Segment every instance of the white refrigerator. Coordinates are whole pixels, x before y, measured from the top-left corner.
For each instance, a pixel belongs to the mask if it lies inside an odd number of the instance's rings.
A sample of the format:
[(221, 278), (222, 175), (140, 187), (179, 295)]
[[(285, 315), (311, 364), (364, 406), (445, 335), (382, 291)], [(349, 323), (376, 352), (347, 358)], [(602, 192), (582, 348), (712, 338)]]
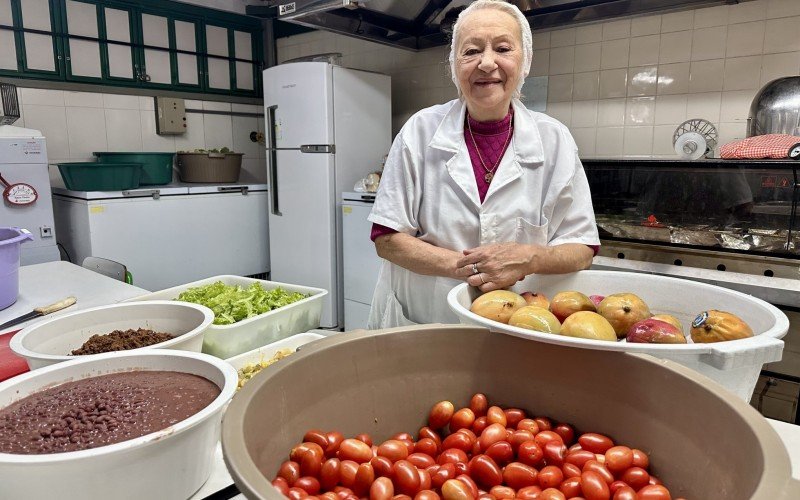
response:
[(341, 215), (338, 205), (343, 192), (352, 190), (357, 181), (380, 167), (382, 157), (388, 152), (391, 141), (391, 81), (387, 75), (349, 69), (322, 62), (300, 62), (280, 65), (265, 70), (263, 76), (267, 142), (267, 164), (270, 188), (269, 227), (271, 280), (328, 289), (321, 318), (322, 328), (341, 328), (344, 324), (343, 273)]

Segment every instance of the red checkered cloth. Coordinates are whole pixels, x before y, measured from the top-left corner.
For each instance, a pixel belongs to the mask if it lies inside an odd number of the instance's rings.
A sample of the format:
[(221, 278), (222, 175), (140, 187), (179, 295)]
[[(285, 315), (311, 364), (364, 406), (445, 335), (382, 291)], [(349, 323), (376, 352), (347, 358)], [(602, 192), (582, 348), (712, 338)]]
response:
[(787, 158), (789, 151), (794, 147), (800, 144), (800, 136), (787, 135), (783, 134), (767, 134), (736, 141), (721, 146), (720, 151), (721, 158), (726, 159), (742, 159)]

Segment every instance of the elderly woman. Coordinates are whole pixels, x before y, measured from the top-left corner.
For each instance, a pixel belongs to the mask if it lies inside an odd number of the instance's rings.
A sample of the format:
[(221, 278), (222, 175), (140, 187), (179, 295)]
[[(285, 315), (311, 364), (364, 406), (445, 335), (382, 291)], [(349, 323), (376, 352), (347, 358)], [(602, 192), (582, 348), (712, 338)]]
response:
[(373, 298), (369, 328), (383, 328), (421, 323), (454, 323), (458, 320), (445, 303), (448, 291), (463, 280), (485, 292), (511, 286), (531, 275), (566, 273), (588, 268), (599, 244), (588, 184), (573, 140), (567, 128), (555, 119), (527, 109), (518, 99), (532, 60), (532, 37), (528, 22), (517, 7), (500, 0), (478, 0), (463, 11), (455, 24), (449, 59), (453, 80), (461, 96), (456, 100), (421, 110), (409, 119), (393, 142), (370, 218), (373, 223), (372, 237), (379, 255), (385, 259)]

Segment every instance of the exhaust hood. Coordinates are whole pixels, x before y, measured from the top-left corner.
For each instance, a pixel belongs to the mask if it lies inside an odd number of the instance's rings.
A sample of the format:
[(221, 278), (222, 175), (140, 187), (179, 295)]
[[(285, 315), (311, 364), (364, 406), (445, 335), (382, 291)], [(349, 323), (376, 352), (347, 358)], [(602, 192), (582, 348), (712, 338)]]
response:
[[(262, 5), (251, 5), (247, 7), (247, 14), (259, 17), (277, 19), (316, 29), (324, 30), (388, 45), (415, 51), (448, 44), (452, 26), (459, 13), (471, 0), (262, 0)], [(534, 30), (584, 23), (590, 23), (620, 17), (736, 3), (749, 0), (510, 0), (525, 14)]]

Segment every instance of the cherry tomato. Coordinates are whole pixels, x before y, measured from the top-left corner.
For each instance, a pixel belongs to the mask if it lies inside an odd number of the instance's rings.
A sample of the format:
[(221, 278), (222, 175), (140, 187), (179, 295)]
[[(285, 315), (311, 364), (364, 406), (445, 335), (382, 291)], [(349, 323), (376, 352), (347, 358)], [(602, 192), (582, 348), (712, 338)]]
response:
[(552, 441), (556, 441), (563, 444), (563, 441), (560, 435), (559, 435), (553, 431), (541, 431), (535, 435), (534, 440), (539, 446), (543, 448), (548, 442)]
[(476, 419), (474, 412), (469, 408), (461, 408), (453, 414), (449, 424), (450, 432), (454, 432), (464, 428), (470, 428)]
[(416, 494), (420, 488), (420, 478), (417, 467), (405, 460), (398, 460), (393, 467), (393, 482), (395, 486), (395, 490), (407, 495), (412, 496)]
[(385, 457), (394, 462), (404, 459), (409, 456), (408, 449), (403, 441), (391, 439), (393, 440), (388, 440), (379, 445), (377, 451), (377, 456)]
[(464, 474), (468, 474), (468, 462), (464, 461), (466, 462), (456, 462), (454, 465), (456, 469), (456, 479), (460, 475)]
[(475, 419), (473, 423), (472, 428), (473, 432), (480, 436), (483, 431), (489, 424), (486, 416), (482, 416)]
[(514, 499), (516, 495), (516, 491), (511, 487), (498, 485), (491, 488), (489, 494), (497, 500)]
[(351, 489), (347, 487), (343, 486), (338, 486), (334, 487), (333, 492), (342, 497), (353, 495), (353, 493)]
[(603, 454), (614, 445), (613, 441), (605, 435), (594, 433), (585, 433), (578, 438), (578, 441), (583, 449), (598, 454)]
[(528, 465), (518, 462), (512, 462), (505, 467), (503, 471), (503, 482), (508, 486), (516, 490), (529, 486), (533, 486), (538, 484), (537, 478), (538, 472), (536, 469)]
[(490, 446), (485, 450), (485, 454), (492, 458), (497, 463), (500, 465), (504, 465), (514, 460), (514, 451), (511, 443), (504, 441), (498, 441)]
[(470, 401), (469, 408), (472, 410), (476, 417), (480, 417), (485, 416), (488, 409), (488, 399), (484, 394), (480, 393), (475, 393), (472, 397)]
[(359, 440), (363, 442), (369, 446), (373, 446), (373, 441), (370, 435), (365, 433), (362, 433), (355, 436), (355, 439)]
[(312, 442), (320, 446), (324, 450), (326, 450), (329, 444), (328, 439), (326, 433), (320, 430), (315, 429), (307, 431), (303, 438), (303, 442)]
[(435, 431), (429, 427), (426, 426), (419, 429), (418, 438), (420, 440), (427, 438), (431, 439), (436, 442), (437, 446), (440, 446), (442, 441), (440, 435)]
[(581, 477), (581, 487), (583, 492), (583, 496), (588, 500), (609, 500), (611, 496), (609, 485), (599, 473), (590, 470), (588, 471), (584, 471)]
[(621, 480), (637, 491), (645, 486), (649, 484), (650, 475), (647, 471), (640, 467), (631, 467), (624, 472), (621, 477)]
[(320, 499), (325, 500), (339, 500), (339, 496), (335, 493), (331, 492), (327, 492), (320, 495), (319, 496)]
[(514, 452), (516, 452), (520, 444), (526, 441), (534, 441), (534, 435), (532, 432), (525, 430), (517, 430), (513, 432), (509, 440)]
[(540, 487), (544, 489), (553, 487), (557, 488), (564, 479), (562, 470), (558, 467), (554, 466), (546, 466), (540, 470), (537, 479)]
[(633, 457), (633, 466), (639, 467), (648, 470), (649, 466), (649, 457), (646, 453), (641, 450), (637, 449), (632, 449)]
[(421, 453), (414, 453), (405, 458), (415, 466), (422, 469), (432, 466), (436, 464), (435, 460), (429, 455)]
[(298, 500), (304, 498), (308, 496), (307, 492), (301, 488), (295, 487), (290, 487), (289, 491), (287, 496), (292, 500)]
[(661, 485), (649, 485), (644, 487), (637, 492), (637, 500), (671, 500), (671, 495), (668, 489)]
[(443, 428), (449, 423), (455, 411), (453, 403), (446, 401), (442, 401), (435, 404), (430, 411), (428, 419), (428, 426), (433, 429), (436, 430)]
[(374, 469), (370, 463), (363, 463), (358, 467), (352, 488), (354, 493), (355, 494), (360, 497), (364, 496), (365, 494), (369, 492), (371, 485), (374, 481), (376, 476), (375, 475)]
[(602, 464), (595, 460), (590, 460), (584, 464), (583, 471), (591, 471), (596, 472), (601, 475), (605, 481), (609, 485), (614, 482), (614, 477), (608, 469)]
[(605, 464), (612, 474), (619, 475), (633, 465), (633, 452), (628, 446), (615, 446), (608, 449), (605, 453)]
[(341, 471), (341, 463), (339, 459), (335, 458), (330, 458), (324, 462), (320, 470), (319, 476), (321, 488), (324, 491), (330, 490), (336, 486), (339, 483)]
[(637, 500), (637, 494), (635, 490), (629, 486), (624, 486), (616, 491), (613, 496), (613, 500)]
[(478, 483), (488, 489), (501, 484), (503, 481), (503, 475), (501, 469), (493, 459), (487, 455), (477, 455), (472, 458), (469, 463), (469, 475)]
[(392, 497), (392, 500), (412, 500), (412, 497), (403, 494), (399, 494)]
[(541, 487), (535, 486), (528, 486), (517, 491), (517, 498), (521, 500), (535, 500), (539, 499), (542, 491)]
[(462, 450), (466, 452), (471, 452), (473, 447), (473, 442), (468, 434), (461, 432), (456, 432), (451, 434), (444, 439), (442, 443), (442, 449), (445, 450), (455, 448)]
[(356, 474), (359, 467), (359, 464), (351, 460), (342, 460), (340, 463), (340, 474), (339, 483), (340, 485), (348, 488), (352, 488), (355, 481)]
[(564, 463), (561, 467), (565, 478), (576, 477), (580, 477), (583, 471), (577, 465), (569, 463)]
[(572, 452), (568, 452), (564, 462), (574, 464), (581, 468), (590, 460), (595, 460), (595, 454), (585, 450), (579, 450)]
[(497, 423), (493, 423), (485, 428), (478, 439), (481, 450), (485, 450), (494, 443), (505, 440), (507, 434), (506, 429), (504, 426)]
[(461, 474), (456, 477), (456, 479), (465, 483), (470, 489), (473, 496), (477, 498), (480, 492), (478, 487), (474, 480), (470, 476), (466, 474)]
[(466, 483), (455, 479), (451, 479), (442, 484), (442, 496), (444, 500), (471, 500), (475, 498)]
[(429, 438), (422, 438), (415, 443), (415, 452), (419, 453), (423, 453), (435, 458), (439, 451), (439, 445), (433, 439)]
[(553, 430), (555, 432), (561, 437), (565, 445), (570, 446), (575, 440), (575, 433), (574, 429), (571, 425), (564, 423), (558, 423)]
[(548, 465), (554, 465), (561, 466), (564, 462), (567, 452), (566, 446), (563, 443), (553, 440), (546, 443), (543, 449), (544, 458)]
[(390, 500), (394, 495), (394, 486), (391, 480), (385, 477), (380, 477), (371, 484), (369, 491), (369, 496), (370, 500)]
[(293, 447), (290, 453), (290, 460), (300, 463), (302, 457), (309, 453), (310, 453), (321, 458), (324, 456), (324, 451), (321, 446), (315, 443), (311, 442), (304, 442), (300, 444)]
[(413, 500), (440, 500), (440, 496), (435, 491), (428, 489), (419, 491)]
[(393, 462), (386, 457), (380, 456), (375, 456), (370, 460), (370, 464), (372, 465), (375, 472), (375, 477), (387, 477), (391, 478), (393, 466)]
[(555, 488), (548, 488), (543, 490), (539, 496), (539, 500), (566, 500), (565, 495), (559, 490)]
[(536, 466), (543, 460), (543, 451), (535, 441), (527, 441), (519, 445), (517, 452), (517, 460), (527, 465)]
[(613, 496), (620, 488), (628, 486), (625, 482), (620, 480), (616, 480), (609, 485), (609, 489), (612, 495)]
[(289, 488), (288, 482), (282, 477), (276, 477), (272, 482), (272, 484), (281, 494), (285, 496), (288, 494)]
[(437, 458), (437, 464), (442, 465), (448, 463), (456, 463), (460, 462), (465, 463), (468, 461), (468, 457), (466, 453), (462, 450), (457, 448), (451, 448), (443, 451)]
[(300, 476), (300, 466), (297, 462), (291, 461), (286, 461), (281, 464), (278, 472), (278, 476), (286, 480), (289, 487), (292, 487), (296, 481)]
[(567, 498), (571, 498), (581, 496), (582, 492), (581, 485), (581, 479), (578, 475), (577, 477), (571, 477), (567, 478), (563, 481), (559, 487), (559, 489)]
[(323, 458), (314, 453), (305, 453), (300, 460), (300, 470), (301, 476), (307, 476), (318, 477), (321, 469)]
[(521, 409), (515, 408), (509, 408), (504, 410), (508, 427), (516, 428), (520, 421), (521, 421), (527, 417), (525, 411)]
[(299, 478), (295, 483), (295, 487), (302, 488), (307, 494), (311, 495), (315, 495), (319, 493), (320, 489), (320, 483), (317, 478), (313, 477), (305, 476)]
[(546, 417), (536, 417), (533, 419), (539, 427), (539, 431), (552, 430), (552, 423), (550, 419)]
[(456, 466), (452, 463), (447, 463), (442, 465), (441, 465), (437, 471), (431, 475), (431, 486), (435, 489), (440, 489), (445, 482), (450, 479), (454, 479), (456, 476)]
[(661, 480), (655, 476), (651, 475), (648, 481), (648, 484), (653, 485), (661, 485), (663, 484)]
[(351, 439), (345, 439), (341, 444), (338, 451), (338, 458), (343, 461), (347, 460), (351, 460), (359, 464), (362, 463), (367, 462), (373, 457), (373, 453), (371, 447), (362, 441), (350, 438)]
[(495, 406), (490, 406), (487, 411), (487, 421), (491, 424), (501, 424), (504, 428), (507, 427), (507, 419), (503, 410), (499, 407)]
[(529, 418), (525, 418), (519, 422), (516, 426), (517, 430), (525, 430), (532, 433), (533, 435), (537, 434), (540, 430), (538, 424), (534, 420)]
[(342, 433), (335, 431), (326, 434), (328, 442), (328, 446), (325, 451), (326, 457), (330, 458), (335, 456), (338, 451), (339, 447), (343, 441), (344, 437)]
[(420, 483), (419, 490), (427, 490), (431, 488), (431, 484), (432, 482), (430, 473), (423, 469), (418, 469), (418, 473), (420, 478)]

